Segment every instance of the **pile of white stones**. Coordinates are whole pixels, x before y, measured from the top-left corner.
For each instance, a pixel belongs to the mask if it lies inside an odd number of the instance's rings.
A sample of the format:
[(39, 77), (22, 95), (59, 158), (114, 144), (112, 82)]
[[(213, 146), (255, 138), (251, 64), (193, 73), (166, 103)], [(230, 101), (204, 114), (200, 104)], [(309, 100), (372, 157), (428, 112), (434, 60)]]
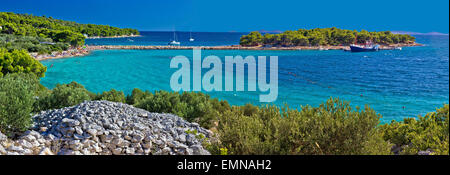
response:
[(190, 123), (175, 115), (169, 114), (152, 113), (126, 104), (106, 101), (88, 101), (80, 104), (76, 106), (41, 112), (33, 117), (35, 122), (32, 130), (26, 132), (16, 140), (7, 139), (4, 135), (0, 133), (0, 154), (19, 155), (28, 155), (33, 154), (50, 155), (54, 154), (63, 155), (136, 155), (206, 155), (211, 154), (203, 148), (202, 143), (207, 142), (208, 138), (212, 137), (212, 132), (199, 126), (197, 123)]

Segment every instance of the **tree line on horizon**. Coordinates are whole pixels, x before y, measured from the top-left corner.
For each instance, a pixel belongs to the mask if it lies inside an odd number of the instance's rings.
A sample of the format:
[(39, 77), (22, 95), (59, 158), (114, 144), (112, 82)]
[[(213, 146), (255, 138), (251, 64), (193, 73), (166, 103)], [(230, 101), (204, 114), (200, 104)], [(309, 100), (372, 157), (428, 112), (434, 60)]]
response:
[(386, 45), (393, 44), (400, 44), (415, 43), (415, 37), (405, 34), (394, 34), (389, 31), (373, 32), (369, 32), (366, 30), (360, 30), (362, 31), (340, 29), (335, 27), (331, 28), (300, 29), (295, 31), (290, 30), (277, 34), (266, 33), (263, 35), (257, 31), (252, 32), (247, 35), (243, 35), (240, 39), (240, 45), (245, 46), (259, 46), (263, 45), (280, 46), (285, 46), (283, 47), (292, 46), (334, 46), (349, 45), (353, 43), (363, 43), (367, 41), (371, 41), (374, 43)]

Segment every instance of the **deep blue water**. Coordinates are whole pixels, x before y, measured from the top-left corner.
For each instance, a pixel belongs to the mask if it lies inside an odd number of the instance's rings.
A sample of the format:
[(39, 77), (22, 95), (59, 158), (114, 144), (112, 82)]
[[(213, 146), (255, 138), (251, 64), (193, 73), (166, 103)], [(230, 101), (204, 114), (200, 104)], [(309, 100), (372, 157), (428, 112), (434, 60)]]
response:
[[(213, 55), (220, 57), (223, 62), (225, 56), (247, 55), (260, 56), (279, 56), (279, 92), (278, 99), (274, 103), (281, 106), (286, 103), (295, 108), (308, 104), (316, 106), (325, 101), (330, 97), (337, 97), (350, 101), (353, 106), (363, 106), (367, 104), (383, 115), (382, 121), (399, 120), (405, 117), (413, 117), (433, 111), (445, 103), (449, 103), (449, 36), (417, 36), (417, 42), (427, 44), (423, 47), (409, 47), (402, 50), (382, 51), (370, 53), (351, 53), (338, 50), (330, 51), (249, 51), (227, 50), (202, 50), (202, 57)], [(51, 89), (58, 83), (68, 83), (72, 81), (76, 81), (86, 86), (89, 91), (100, 92), (112, 89), (122, 90), (127, 94), (131, 93), (133, 87), (152, 91), (159, 90), (171, 90), (169, 84), (172, 73), (179, 69), (169, 69), (171, 58), (178, 55), (192, 57), (192, 51), (186, 50), (107, 50), (103, 51), (95, 51), (88, 56), (42, 61), (45, 66), (54, 65), (48, 69), (45, 77), (40, 82)], [(172, 33), (157, 32), (143, 33), (144, 37), (133, 38), (134, 42), (129, 44), (126, 38), (114, 39), (100, 39), (86, 40), (88, 44), (115, 44), (158, 45), (164, 45), (168, 42), (163, 41), (166, 36), (170, 38)], [(240, 34), (234, 33), (194, 33), (197, 45), (223, 45), (238, 44)], [(232, 104), (239, 105), (247, 103), (259, 104), (259, 92), (249, 92), (208, 92), (211, 96), (226, 100)], [(189, 33), (187, 33), (185, 42), (188, 42)]]

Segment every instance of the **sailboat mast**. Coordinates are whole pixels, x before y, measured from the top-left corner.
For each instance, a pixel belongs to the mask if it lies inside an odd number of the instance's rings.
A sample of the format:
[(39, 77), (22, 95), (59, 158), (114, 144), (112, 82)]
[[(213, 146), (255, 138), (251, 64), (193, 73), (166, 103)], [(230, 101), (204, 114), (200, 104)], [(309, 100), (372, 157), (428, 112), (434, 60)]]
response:
[(192, 28), (190, 31), (190, 36), (189, 41), (191, 42), (195, 40), (192, 38)]
[(173, 35), (174, 41), (177, 41), (176, 36), (175, 29)]

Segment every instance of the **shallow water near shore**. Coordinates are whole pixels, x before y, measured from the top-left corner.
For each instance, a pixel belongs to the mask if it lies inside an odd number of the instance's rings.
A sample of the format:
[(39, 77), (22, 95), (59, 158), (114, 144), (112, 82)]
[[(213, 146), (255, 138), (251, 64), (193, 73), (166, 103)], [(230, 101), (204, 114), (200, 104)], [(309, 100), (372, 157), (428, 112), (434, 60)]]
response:
[[(247, 55), (260, 56), (279, 56), (278, 69), (279, 83), (278, 98), (274, 103), (282, 107), (286, 102), (292, 108), (298, 108), (302, 105), (308, 105), (316, 106), (325, 101), (330, 97), (337, 97), (350, 101), (353, 106), (363, 106), (367, 104), (383, 115), (382, 121), (400, 120), (405, 117), (415, 117), (433, 111), (444, 103), (449, 103), (449, 36), (417, 36), (417, 41), (427, 45), (423, 47), (409, 47), (402, 50), (393, 50), (368, 53), (351, 53), (338, 50), (322, 51), (261, 51), (217, 50), (202, 50), (202, 56), (215, 55), (224, 60), (225, 56)], [(83, 84), (89, 91), (100, 92), (112, 89), (121, 90), (129, 95), (134, 87), (150, 91), (161, 90), (171, 91), (170, 80), (172, 73), (178, 70), (169, 68), (171, 58), (178, 55), (183, 55), (192, 59), (192, 51), (188, 50), (98, 50), (87, 56), (70, 58), (40, 61), (48, 68), (45, 78), (41, 78), (41, 83), (47, 87), (52, 88), (58, 83), (67, 83), (74, 81)], [(205, 92), (212, 96), (229, 102), (234, 105), (242, 105), (248, 103), (259, 104), (259, 95), (267, 92), (246, 92)], [(214, 45), (222, 45), (237, 44), (234, 38), (223, 42), (219, 40), (211, 41)], [(97, 43), (101, 39), (95, 39)], [(88, 39), (87, 43), (93, 42)]]

